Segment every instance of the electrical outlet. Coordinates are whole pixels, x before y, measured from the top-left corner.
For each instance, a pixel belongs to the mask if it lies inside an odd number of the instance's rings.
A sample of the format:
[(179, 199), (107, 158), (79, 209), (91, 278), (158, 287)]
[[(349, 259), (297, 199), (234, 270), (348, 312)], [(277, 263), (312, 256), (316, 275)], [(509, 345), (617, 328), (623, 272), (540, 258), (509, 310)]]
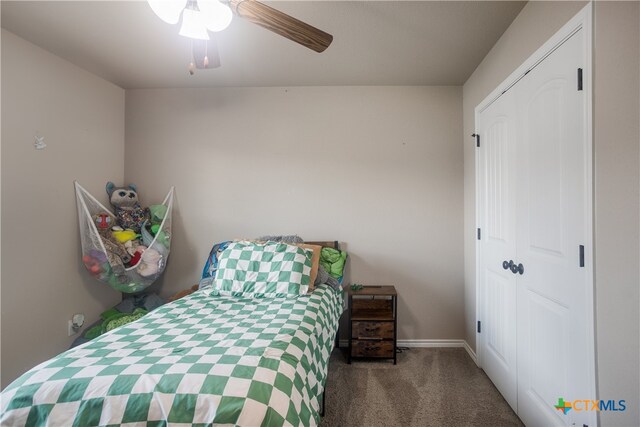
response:
[(84, 324), (85, 318), (84, 314), (82, 313), (77, 313), (72, 316), (72, 319), (68, 321), (68, 336), (70, 337), (78, 333)]
[(68, 320), (68, 336), (70, 337), (78, 333), (79, 329), (77, 330), (74, 329), (72, 320)]

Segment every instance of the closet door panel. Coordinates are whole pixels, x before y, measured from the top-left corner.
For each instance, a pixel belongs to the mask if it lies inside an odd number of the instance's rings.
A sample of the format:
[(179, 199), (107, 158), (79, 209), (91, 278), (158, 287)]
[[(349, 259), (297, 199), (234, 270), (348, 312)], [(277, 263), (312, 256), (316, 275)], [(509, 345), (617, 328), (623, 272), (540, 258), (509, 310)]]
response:
[(523, 265), (525, 274), (518, 274), (517, 296), (518, 312), (517, 327), (518, 345), (518, 414), (527, 425), (551, 426), (590, 423), (579, 413), (572, 411), (565, 415), (553, 406), (560, 397), (566, 400), (583, 399), (588, 369), (584, 356), (588, 350), (584, 326), (587, 289), (585, 271), (579, 264), (579, 248), (584, 242), (585, 179), (584, 92), (578, 90), (577, 83), (578, 68), (583, 67), (583, 35), (581, 29), (546, 58), (513, 88), (516, 97), (518, 124), (516, 151), (518, 170), (516, 175), (517, 261)]
[(479, 220), (482, 236), (480, 241), (479, 284), (483, 290), (483, 304), (486, 314), (482, 320), (482, 367), (515, 411), (517, 407), (516, 323), (516, 279), (510, 271), (503, 268), (503, 262), (513, 259), (516, 248), (514, 174), (515, 100), (513, 96), (505, 95), (495, 102), (479, 115), (479, 130), (482, 148), (479, 151)]

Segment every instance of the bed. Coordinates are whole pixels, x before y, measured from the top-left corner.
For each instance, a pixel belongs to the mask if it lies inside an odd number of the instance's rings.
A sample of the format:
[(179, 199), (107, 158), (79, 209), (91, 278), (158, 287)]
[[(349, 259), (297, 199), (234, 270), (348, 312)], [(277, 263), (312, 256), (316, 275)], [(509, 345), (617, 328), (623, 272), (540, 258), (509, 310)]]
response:
[(0, 396), (0, 424), (4, 426), (72, 425), (76, 426), (111, 425), (149, 426), (154, 425), (240, 425), (247, 426), (316, 425), (319, 420), (329, 360), (343, 306), (342, 292), (327, 285), (319, 285), (313, 292), (294, 298), (258, 298), (233, 295), (218, 295), (201, 290), (157, 309), (139, 320), (111, 331), (90, 342), (67, 351), (33, 368), (8, 386)]

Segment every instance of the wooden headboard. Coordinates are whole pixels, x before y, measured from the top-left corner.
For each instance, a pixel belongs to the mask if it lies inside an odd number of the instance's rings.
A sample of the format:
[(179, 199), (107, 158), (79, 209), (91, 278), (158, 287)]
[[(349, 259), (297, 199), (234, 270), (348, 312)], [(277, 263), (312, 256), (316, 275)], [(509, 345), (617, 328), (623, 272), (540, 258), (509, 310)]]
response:
[(312, 245), (316, 245), (324, 247), (328, 247), (333, 248), (339, 250), (339, 243), (336, 239), (336, 241), (305, 241), (304, 243)]

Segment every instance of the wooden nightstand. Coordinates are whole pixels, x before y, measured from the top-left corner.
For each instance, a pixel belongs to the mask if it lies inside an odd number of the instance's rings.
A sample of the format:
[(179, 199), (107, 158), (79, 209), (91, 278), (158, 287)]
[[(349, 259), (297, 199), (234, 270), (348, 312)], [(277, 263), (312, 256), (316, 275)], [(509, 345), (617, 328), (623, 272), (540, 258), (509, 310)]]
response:
[(362, 290), (356, 291), (347, 286), (346, 291), (348, 296), (349, 314), (349, 340), (348, 361), (350, 365), (352, 358), (371, 358), (392, 359), (396, 365), (397, 329), (397, 293), (394, 286), (365, 286)]

